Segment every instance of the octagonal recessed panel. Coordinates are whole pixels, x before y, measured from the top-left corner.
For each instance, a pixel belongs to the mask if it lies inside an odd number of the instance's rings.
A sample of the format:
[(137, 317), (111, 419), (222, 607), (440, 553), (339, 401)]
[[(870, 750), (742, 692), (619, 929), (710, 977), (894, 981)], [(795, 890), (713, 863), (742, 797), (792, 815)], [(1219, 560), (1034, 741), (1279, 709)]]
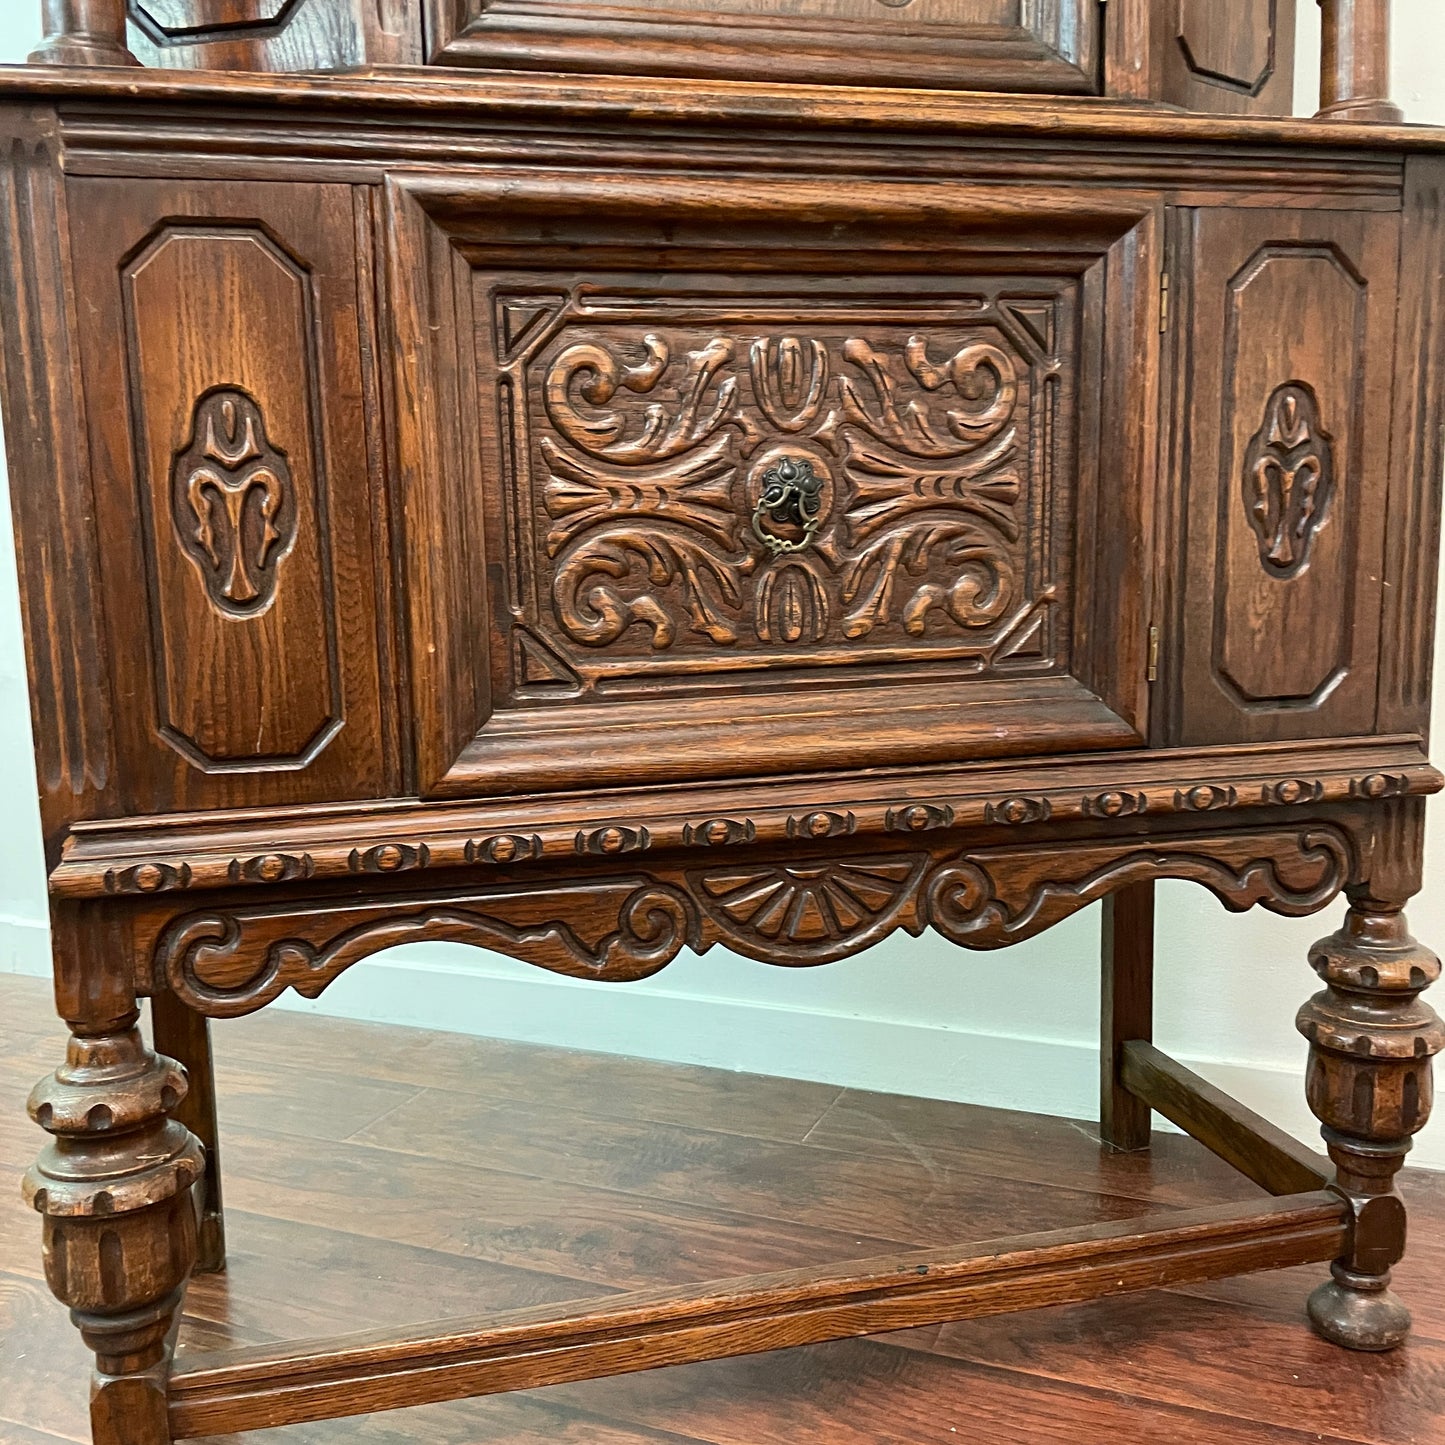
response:
[(1239, 11), (1253, 8), (1257, 0), (1180, 0), (1178, 42), (1187, 66), (1196, 76), (1250, 94), (1257, 94), (1275, 71), (1276, 0), (1269, 0), (1267, 24), (1262, 24)]
[(212, 36), (217, 32), (281, 26), (299, 6), (301, 0), (129, 0), (130, 13), (137, 22), (157, 36), (169, 39), (192, 38), (203, 35)]

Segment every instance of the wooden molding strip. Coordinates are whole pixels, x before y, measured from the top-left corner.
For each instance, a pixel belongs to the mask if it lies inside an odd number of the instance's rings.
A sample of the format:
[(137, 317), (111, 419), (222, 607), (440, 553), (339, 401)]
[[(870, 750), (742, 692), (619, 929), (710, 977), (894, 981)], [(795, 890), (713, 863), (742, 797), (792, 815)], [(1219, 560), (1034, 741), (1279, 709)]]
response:
[(165, 105), (286, 107), (324, 112), (362, 111), (369, 116), (420, 115), (496, 116), (515, 121), (552, 118), (617, 120), (639, 125), (686, 123), (707, 127), (746, 125), (952, 133), (1035, 134), (1051, 141), (1074, 136), (1099, 136), (1113, 139), (1349, 149), (1438, 150), (1445, 146), (1445, 128), (1182, 113), (1172, 108), (1086, 97), (1073, 98), (1063, 107), (1053, 97), (768, 82), (542, 74), (452, 67), (373, 67), (355, 73), (315, 75), (129, 70), (122, 73), (33, 66), (0, 71), (0, 100), (119, 101), (127, 107)]
[(554, 1307), (431, 1325), (425, 1333), (371, 1332), (278, 1348), (270, 1346), (184, 1360), (169, 1382), (171, 1432), (178, 1439), (333, 1418), (593, 1378), (1007, 1312), (1334, 1258), (1347, 1244), (1347, 1204), (1331, 1192), (1320, 1191), (1256, 1205), (1234, 1204), (845, 1264), (581, 1302), (560, 1315)]
[(1134, 1039), (1122, 1045), (1121, 1082), (1131, 1092), (1258, 1185), (1276, 1196), (1289, 1196), (1324, 1188), (1334, 1175), (1328, 1160), (1242, 1105), (1149, 1043)]
[(742, 844), (788, 843), (838, 834), (923, 837), (942, 831), (984, 830), (1005, 836), (1021, 825), (1047, 820), (1107, 826), (1143, 815), (1178, 818), (1251, 809), (1303, 816), (1314, 806), (1435, 793), (1443, 781), (1413, 738), (1251, 749), (1131, 752), (863, 775), (826, 775), (801, 782), (793, 776), (738, 785), (707, 783), (670, 788), (534, 795), (513, 799), (337, 805), (245, 814), (182, 815), (87, 823), (74, 828), (49, 879), (52, 896), (70, 898), (228, 888), (382, 872), (506, 866), (616, 852), (716, 854)]

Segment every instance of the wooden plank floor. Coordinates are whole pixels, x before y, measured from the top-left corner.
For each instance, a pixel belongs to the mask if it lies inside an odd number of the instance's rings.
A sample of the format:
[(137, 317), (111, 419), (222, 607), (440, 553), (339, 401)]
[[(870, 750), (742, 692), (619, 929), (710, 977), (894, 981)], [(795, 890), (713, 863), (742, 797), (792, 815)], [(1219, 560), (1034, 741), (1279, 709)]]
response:
[[(217, 1026), (231, 1262), (227, 1275), (197, 1279), (188, 1297), (182, 1349), (369, 1328), (828, 1261), (1256, 1196), (1258, 1192), (1187, 1139), (1159, 1134), (1149, 1156), (1110, 1156), (1087, 1125), (752, 1076), (275, 1013)], [(1445, 1175), (1406, 1175), (1414, 1213), (1412, 1255), (1397, 1277), (1417, 1315), (1416, 1339), (1393, 1357), (1350, 1356), (1311, 1337), (1302, 1304), (1319, 1271), (1307, 1269), (491, 1399), (227, 1438), (268, 1445), (851, 1445), (956, 1441), (979, 1445), (1445, 1445)], [(43, 1138), (22, 1112), (27, 1088), (62, 1055), (45, 983), (0, 975), (0, 1442), (6, 1445), (85, 1441), (86, 1355), (39, 1274), (38, 1223), (18, 1200), (18, 1180)]]

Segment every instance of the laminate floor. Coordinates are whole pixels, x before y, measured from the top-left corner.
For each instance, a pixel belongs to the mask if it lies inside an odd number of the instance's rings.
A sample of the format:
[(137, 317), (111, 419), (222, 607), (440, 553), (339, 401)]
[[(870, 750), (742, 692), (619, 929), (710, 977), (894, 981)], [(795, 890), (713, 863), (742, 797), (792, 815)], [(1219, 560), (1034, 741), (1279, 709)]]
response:
[[(1086, 1124), (804, 1083), (272, 1012), (216, 1027), (230, 1261), (227, 1274), (196, 1279), (188, 1295), (180, 1348), (211, 1348), (408, 1323), (800, 1265), (1247, 1198), (1259, 1192), (1188, 1139), (1161, 1133), (1149, 1155), (1111, 1156)], [(259, 1445), (879, 1445), (1060, 1445), (1445, 1445), (1445, 1175), (1406, 1174), (1415, 1237), (1397, 1285), (1416, 1311), (1417, 1333), (1405, 1350), (1383, 1357), (1348, 1355), (1312, 1337), (1302, 1303), (1321, 1271), (1310, 1268), (456, 1404), (227, 1438)], [(26, 1445), (85, 1440), (86, 1353), (41, 1279), (37, 1221), (19, 1200), (18, 1180), (43, 1138), (22, 1112), (29, 1085), (62, 1056), (46, 983), (0, 975), (0, 1443)]]

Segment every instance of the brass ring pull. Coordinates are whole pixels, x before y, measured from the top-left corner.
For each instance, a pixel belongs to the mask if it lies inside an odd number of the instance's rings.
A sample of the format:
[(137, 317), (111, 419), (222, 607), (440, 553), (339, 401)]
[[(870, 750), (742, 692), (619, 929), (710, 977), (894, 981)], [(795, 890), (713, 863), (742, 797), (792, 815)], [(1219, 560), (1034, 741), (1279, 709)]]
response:
[[(812, 543), (821, 523), (823, 479), (817, 476), (809, 459), (783, 457), (762, 476), (763, 490), (754, 510), (752, 522), (754, 532), (775, 556), (803, 551)], [(801, 535), (790, 535), (776, 531), (774, 527), (801, 531)]]

